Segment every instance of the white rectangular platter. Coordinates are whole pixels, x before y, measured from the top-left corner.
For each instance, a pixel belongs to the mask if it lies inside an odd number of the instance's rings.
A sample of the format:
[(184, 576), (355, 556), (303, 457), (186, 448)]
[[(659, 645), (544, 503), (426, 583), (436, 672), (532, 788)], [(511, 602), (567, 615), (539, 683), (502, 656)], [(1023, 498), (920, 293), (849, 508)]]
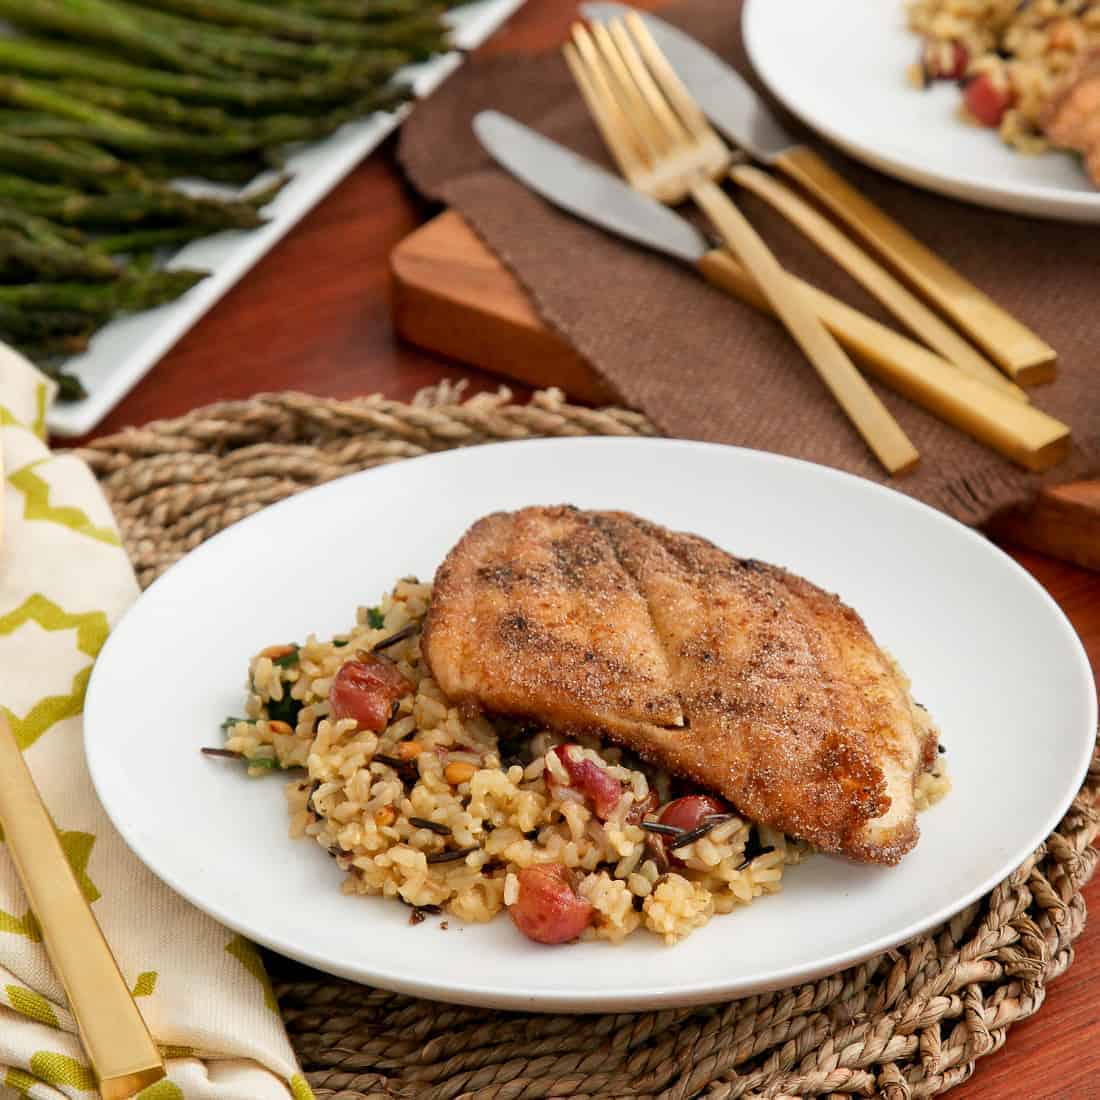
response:
[[(410, 107), (376, 115), (345, 126), (325, 140), (299, 149), (288, 158), (287, 169), (292, 178), (263, 212), (268, 221), (260, 228), (244, 231), (228, 231), (190, 243), (175, 254), (166, 266), (205, 269), (211, 274), (173, 303), (113, 321), (95, 335), (88, 350), (64, 365), (82, 381), (89, 395), (80, 401), (54, 405), (48, 416), (49, 432), (60, 437), (74, 437), (90, 431), (137, 384), (186, 331), (370, 152), (401, 124)], [(412, 78), (418, 99), (430, 94), (461, 62), (460, 50), (470, 50), (481, 43), (523, 4), (523, 0), (480, 0), (457, 9), (447, 17), (454, 29), (452, 40), (458, 50), (405, 70), (401, 75)]]

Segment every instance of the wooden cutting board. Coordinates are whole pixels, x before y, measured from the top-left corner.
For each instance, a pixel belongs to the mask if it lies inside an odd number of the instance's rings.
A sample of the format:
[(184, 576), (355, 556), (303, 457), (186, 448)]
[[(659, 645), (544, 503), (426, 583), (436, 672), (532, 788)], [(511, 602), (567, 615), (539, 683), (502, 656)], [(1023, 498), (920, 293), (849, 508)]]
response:
[[(409, 342), (534, 387), (558, 386), (574, 399), (590, 404), (616, 403), (617, 396), (576, 352), (542, 324), (522, 287), (457, 214), (448, 210), (406, 238), (391, 254), (393, 316), (396, 331)], [(1100, 570), (1100, 481), (1087, 481), (1045, 490), (1032, 508), (1001, 514), (986, 527), (988, 533), (1088, 568)]]

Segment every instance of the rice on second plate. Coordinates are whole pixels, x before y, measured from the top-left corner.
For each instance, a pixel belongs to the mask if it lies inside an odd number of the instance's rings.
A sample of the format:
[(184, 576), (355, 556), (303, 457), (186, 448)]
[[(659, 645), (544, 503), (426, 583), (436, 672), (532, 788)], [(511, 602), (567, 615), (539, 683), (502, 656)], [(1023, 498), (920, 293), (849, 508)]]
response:
[(920, 87), (937, 78), (965, 81), (964, 112), (971, 120), (997, 129), (1003, 141), (1023, 152), (1039, 153), (1051, 145), (1042, 132), (1042, 112), (1085, 54), (1100, 47), (1100, 3), (1088, 0), (906, 0), (910, 28), (925, 38), (926, 43), (921, 63), (913, 67), (911, 77)]
[[(245, 716), (226, 721), (226, 751), (243, 756), (252, 775), (283, 767), (306, 769), (285, 787), (292, 837), (312, 837), (347, 872), (343, 892), (397, 898), (414, 908), (413, 920), (438, 909), (467, 921), (486, 921), (517, 902), (522, 871), (537, 864), (562, 864), (571, 871), (575, 893), (592, 907), (583, 936), (617, 942), (642, 927), (673, 944), (711, 918), (779, 890), (785, 867), (806, 858), (808, 846), (730, 812), (706, 816), (695, 840), (657, 822), (657, 809), (677, 797), (699, 793), (618, 748), (588, 737), (566, 738), (547, 731), (461, 713), (444, 698), (421, 661), (418, 632), (430, 599), (432, 586), (407, 577), (375, 608), (360, 608), (353, 629), (330, 640), (269, 647), (251, 660)], [(352, 717), (334, 717), (329, 697), (341, 668), (358, 655), (373, 654), (378, 646), (409, 685), (374, 732)], [(612, 810), (599, 817), (570, 775), (591, 764), (621, 788)], [(944, 795), (951, 785), (939, 762), (918, 783), (917, 804), (922, 809)], [(570, 744), (567, 769), (559, 752)]]

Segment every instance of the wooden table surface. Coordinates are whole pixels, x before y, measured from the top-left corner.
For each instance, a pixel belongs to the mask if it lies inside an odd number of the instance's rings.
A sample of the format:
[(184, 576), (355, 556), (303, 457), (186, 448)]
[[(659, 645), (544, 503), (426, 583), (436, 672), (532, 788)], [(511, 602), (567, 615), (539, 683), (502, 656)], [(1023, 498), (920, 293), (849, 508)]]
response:
[[(392, 140), (360, 167), (224, 298), (160, 363), (97, 430), (96, 435), (182, 412), (218, 400), (289, 388), (338, 397), (377, 392), (399, 400), (442, 378), (469, 380), (471, 391), (496, 388), (500, 380), (396, 342), (389, 323), (388, 256), (394, 245), (435, 211), (413, 195), (394, 164)], [(1100, 921), (1094, 921), (1080, 938), (1074, 967), (1052, 986), (1041, 1013), (1012, 1030), (1004, 1050), (979, 1062), (974, 1077), (950, 1095), (961, 1100), (1089, 1100), (1100, 1097)], [(1034, 554), (1007, 549), (1059, 602), (1085, 643), (1094, 669), (1100, 676), (1100, 576)], [(531, 0), (481, 52), (546, 48), (562, 41), (576, 9), (572, 0)], [(1091, 909), (1100, 914), (1099, 875), (1086, 892)], [(1056, 731), (1036, 731), (1037, 736), (1052, 736)]]

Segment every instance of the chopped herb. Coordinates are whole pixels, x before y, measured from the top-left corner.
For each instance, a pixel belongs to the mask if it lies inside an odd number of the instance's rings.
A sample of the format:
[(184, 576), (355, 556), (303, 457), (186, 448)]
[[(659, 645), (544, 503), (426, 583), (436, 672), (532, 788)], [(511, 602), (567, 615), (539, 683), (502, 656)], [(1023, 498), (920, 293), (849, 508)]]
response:
[(349, 644), (349, 640), (345, 638), (346, 639), (334, 639), (332, 643), (334, 647), (339, 648), (347, 646)]
[(299, 714), (303, 705), (301, 701), (293, 698), (286, 692), (281, 700), (269, 700), (266, 705), (268, 719), (283, 721), (293, 728), (297, 727)]
[(371, 648), (371, 653), (376, 653), (389, 648), (408, 638), (413, 636), (420, 631), (420, 624), (416, 623), (410, 623), (400, 630), (374, 644)]
[(428, 819), (417, 817), (408, 817), (409, 824), (415, 827), (426, 829), (438, 835), (447, 836), (451, 836), (451, 829), (443, 824), (437, 823)]
[(677, 837), (682, 836), (685, 831), (677, 827), (656, 822), (642, 821), (639, 826), (646, 831), (666, 836)]
[(246, 723), (250, 725), (255, 724), (255, 720), (246, 718), (232, 716), (228, 716), (219, 726), (223, 731), (227, 731), (239, 723)]
[(272, 664), (284, 668), (295, 666), (299, 663), (299, 653), (300, 647), (296, 644), (291, 643), (290, 652), (272, 660)]
[(479, 850), (479, 846), (476, 845), (465, 848), (428, 854), (425, 861), (429, 864), (436, 864), (452, 862), (463, 859), (470, 854)]
[[(276, 770), (286, 770), (276, 757), (258, 757), (254, 758), (244, 757), (244, 762), (250, 767), (254, 766), (273, 771)], [(288, 768), (294, 766), (287, 766)]]
[(202, 747), (200, 751), (205, 755), (216, 757), (240, 760), (250, 767), (254, 766), (271, 770), (287, 770), (301, 766), (299, 765), (289, 765), (285, 768), (276, 758), (260, 757), (251, 758), (240, 752), (222, 748)]
[(370, 628), (375, 629), (381, 629), (384, 625), (384, 615), (378, 607), (370, 607), (367, 612), (367, 623)]

